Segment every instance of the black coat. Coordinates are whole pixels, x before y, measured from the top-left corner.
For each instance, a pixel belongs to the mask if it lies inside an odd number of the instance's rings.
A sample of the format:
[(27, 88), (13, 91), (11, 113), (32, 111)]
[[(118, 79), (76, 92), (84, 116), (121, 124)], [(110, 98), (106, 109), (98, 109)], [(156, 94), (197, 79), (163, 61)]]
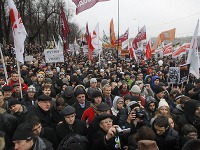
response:
[(173, 129), (169, 128), (164, 134), (160, 136), (156, 136), (156, 140), (155, 140), (158, 146), (159, 150), (179, 150), (179, 136), (178, 132)]
[(39, 117), (41, 122), (42, 127), (53, 127), (52, 124), (51, 118), (51, 114), (50, 111), (47, 111), (47, 112), (43, 110), (38, 106), (36, 107), (29, 112), (26, 117), (30, 117), (35, 115)]
[(64, 121), (64, 117), (61, 111), (57, 110), (56, 106), (54, 105), (51, 110), (52, 117), (51, 120), (52, 118), (53, 127), (56, 127), (59, 122)]
[(82, 121), (78, 119), (75, 119), (75, 122), (71, 125), (67, 124), (66, 121), (65, 121), (57, 126), (56, 129), (55, 129), (58, 141), (61, 142), (67, 135), (72, 134), (78, 134), (84, 136), (86, 136), (87, 130), (86, 124)]
[(75, 108), (76, 112), (76, 117), (77, 119), (81, 119), (83, 113), (86, 109), (90, 107), (90, 101), (89, 103), (86, 99), (85, 103), (85, 107), (83, 109), (78, 102), (75, 103), (71, 106)]

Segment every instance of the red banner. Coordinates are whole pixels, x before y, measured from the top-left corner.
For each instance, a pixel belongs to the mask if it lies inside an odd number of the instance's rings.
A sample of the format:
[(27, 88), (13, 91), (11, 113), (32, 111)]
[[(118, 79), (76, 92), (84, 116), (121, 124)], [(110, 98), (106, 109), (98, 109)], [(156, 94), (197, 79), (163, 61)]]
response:
[(186, 54), (186, 49), (189, 48), (190, 48), (190, 43), (184, 43), (183, 45), (175, 49), (176, 50), (172, 53), (172, 57), (175, 58), (180, 56), (184, 54)]
[(132, 43), (134, 49), (137, 50), (138, 48), (138, 42), (139, 42), (146, 39), (146, 28), (144, 25), (140, 30), (137, 35), (134, 39)]
[(114, 44), (118, 44), (118, 40), (120, 45), (121, 44), (123, 44), (121, 43), (128, 39), (129, 31), (129, 29), (127, 29), (127, 31), (118, 39), (114, 42)]
[(172, 43), (168, 43), (170, 44), (165, 45), (162, 50), (163, 50), (163, 56), (168, 56), (172, 54), (173, 47)]

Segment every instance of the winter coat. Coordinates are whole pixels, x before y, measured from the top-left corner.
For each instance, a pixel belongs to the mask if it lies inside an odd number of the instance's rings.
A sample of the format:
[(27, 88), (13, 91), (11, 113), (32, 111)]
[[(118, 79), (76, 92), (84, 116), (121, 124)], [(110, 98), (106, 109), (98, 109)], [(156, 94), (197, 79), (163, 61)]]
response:
[(35, 142), (35, 145), (33, 149), (34, 150), (54, 150), (53, 145), (52, 147), (52, 142), (51, 144), (48, 140), (38, 137), (37, 138)]
[(72, 134), (78, 134), (84, 136), (86, 135), (87, 128), (85, 123), (82, 121), (78, 119), (75, 119), (74, 123), (71, 125), (67, 124), (66, 121), (65, 121), (57, 126), (56, 129), (55, 129), (58, 141), (61, 142), (63, 138), (64, 139), (67, 135)]
[(89, 124), (92, 122), (96, 114), (96, 113), (93, 107), (92, 106), (90, 107), (84, 111), (83, 116), (82, 114), (81, 120), (88, 123)]
[(155, 140), (159, 148), (159, 150), (179, 150), (179, 136), (178, 132), (173, 129), (169, 128), (165, 133), (160, 136), (156, 136), (156, 139)]
[[(23, 78), (20, 78), (23, 92), (26, 92), (28, 89), (28, 87), (24, 82)], [(8, 84), (9, 86), (13, 86), (14, 83), (19, 83), (19, 81), (13, 81), (10, 77), (8, 80)], [(13, 91), (14, 93), (14, 90)]]
[(22, 104), (23, 110), (22, 112), (11, 113), (13, 112), (10, 113), (12, 114), (18, 119), (19, 123), (20, 124), (25, 122), (25, 118), (28, 113), (28, 112), (27, 108), (23, 105)]
[(38, 116), (40, 119), (42, 127), (53, 127), (52, 124), (51, 118), (52, 116), (50, 111), (47, 111), (47, 112), (43, 110), (38, 106), (36, 107), (28, 113), (26, 117), (30, 117), (34, 115)]
[(82, 116), (84, 111), (90, 107), (90, 101), (89, 103), (86, 99), (85, 102), (85, 106), (83, 109), (78, 102), (75, 103), (71, 106), (75, 108), (76, 112), (76, 117), (77, 119), (81, 119)]

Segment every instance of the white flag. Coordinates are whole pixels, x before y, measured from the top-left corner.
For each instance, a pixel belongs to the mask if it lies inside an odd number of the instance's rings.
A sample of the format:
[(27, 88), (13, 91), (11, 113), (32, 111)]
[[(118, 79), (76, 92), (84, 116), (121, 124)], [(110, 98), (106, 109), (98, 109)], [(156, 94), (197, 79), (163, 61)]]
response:
[(197, 25), (195, 29), (194, 34), (192, 38), (191, 43), (189, 50), (187, 61), (187, 64), (190, 64), (189, 73), (193, 74), (198, 80), (199, 78), (199, 56), (198, 51), (197, 40), (199, 25), (199, 21), (198, 19)]
[(99, 23), (97, 23), (97, 24), (91, 35), (91, 40), (92, 46), (96, 49), (94, 50), (96, 54), (99, 54), (102, 50), (102, 43), (99, 37)]
[(27, 33), (23, 24), (22, 20), (18, 11), (16, 8), (16, 7), (13, 0), (8, 0), (8, 4), (10, 13), (11, 24), (13, 33), (14, 42), (16, 57), (16, 59), (20, 62), (24, 63), (23, 52), (24, 54), (24, 42), (26, 38), (27, 34)]

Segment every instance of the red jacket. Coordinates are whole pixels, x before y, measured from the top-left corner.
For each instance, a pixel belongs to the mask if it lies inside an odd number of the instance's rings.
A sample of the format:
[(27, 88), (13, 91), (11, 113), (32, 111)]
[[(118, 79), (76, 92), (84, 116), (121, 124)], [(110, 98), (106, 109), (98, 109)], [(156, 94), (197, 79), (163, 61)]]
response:
[(88, 120), (88, 124), (90, 124), (93, 120), (96, 114), (96, 113), (92, 107), (89, 107), (89, 108), (85, 110), (82, 116), (81, 121), (82, 119), (85, 123), (86, 120)]
[[(21, 83), (22, 89), (25, 93), (28, 89), (28, 86), (24, 83)], [(19, 81), (13, 81), (12, 79), (8, 82), (9, 84), (7, 85), (12, 86), (13, 86), (14, 83), (19, 83)], [(13, 90), (12, 92), (14, 92)]]

